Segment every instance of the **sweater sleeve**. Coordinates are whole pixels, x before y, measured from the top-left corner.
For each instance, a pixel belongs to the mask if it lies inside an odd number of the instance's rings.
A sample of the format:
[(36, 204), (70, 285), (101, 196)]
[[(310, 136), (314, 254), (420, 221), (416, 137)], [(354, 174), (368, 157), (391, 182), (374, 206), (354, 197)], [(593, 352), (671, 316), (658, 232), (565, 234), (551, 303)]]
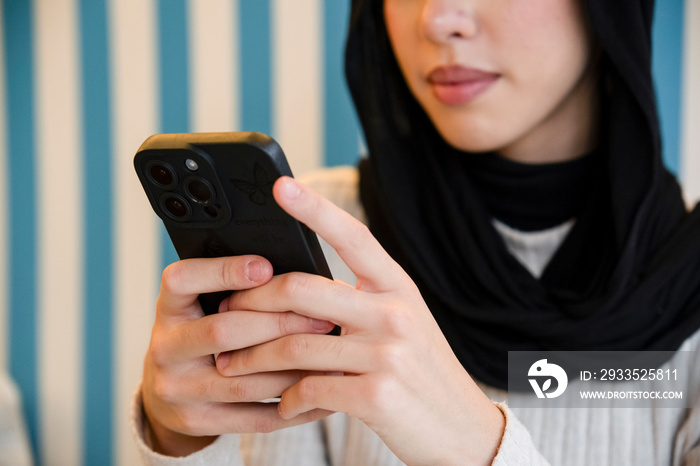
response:
[(674, 456), (672, 464), (675, 466), (695, 465), (700, 464), (700, 411), (697, 406), (690, 409), (687, 417), (679, 430), (676, 438), (676, 442), (674, 446)]
[(153, 450), (148, 436), (147, 419), (144, 414), (140, 388), (133, 398), (131, 413), (131, 430), (144, 465), (153, 466), (203, 466), (216, 465), (239, 466), (285, 466), (290, 465), (327, 466), (326, 451), (320, 422), (315, 422), (285, 429), (268, 434), (229, 434), (221, 435), (211, 444), (205, 448), (185, 457), (176, 458), (160, 454)]
[(694, 356), (687, 358), (690, 364), (686, 369), (689, 374), (688, 386), (685, 388), (689, 401), (690, 408), (686, 410), (686, 415), (683, 419), (678, 429), (674, 440), (672, 466), (700, 465), (700, 359), (696, 356), (700, 350), (700, 332), (696, 332), (693, 337), (689, 338), (679, 350)]
[(175, 458), (157, 453), (152, 449), (147, 426), (148, 420), (144, 413), (140, 388), (135, 393), (132, 403), (130, 421), (132, 433), (144, 465), (153, 466), (202, 466), (216, 464), (235, 466), (244, 466), (240, 453), (240, 435), (222, 435), (207, 447), (186, 457)]
[(0, 466), (8, 465), (23, 465), (28, 466), (32, 464), (32, 460), (26, 428), (22, 411), (22, 405), (20, 393), (13, 381), (5, 373), (0, 373)]
[(550, 464), (541, 455), (537, 450), (527, 429), (517, 418), (507, 406), (505, 403), (494, 403), (503, 412), (506, 422), (503, 436), (496, 456), (492, 464), (494, 466), (547, 466)]

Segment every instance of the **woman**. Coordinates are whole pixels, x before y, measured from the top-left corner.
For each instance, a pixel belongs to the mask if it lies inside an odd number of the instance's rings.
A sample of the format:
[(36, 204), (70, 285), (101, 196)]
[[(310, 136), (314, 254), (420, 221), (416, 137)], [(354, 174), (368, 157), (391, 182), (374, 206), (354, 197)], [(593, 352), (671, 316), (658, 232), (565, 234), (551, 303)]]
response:
[[(689, 409), (584, 410), (510, 409), (505, 401), (508, 350), (693, 350), (700, 340), (700, 217), (686, 213), (677, 184), (661, 165), (659, 133), (650, 70), (651, 1), (495, 0), (354, 0), (347, 52), (347, 76), (371, 154), (358, 173), (345, 168), (320, 174), (309, 183), (342, 208), (297, 182), (283, 178), (274, 185), (274, 197), (289, 213), (311, 227), (336, 250), (328, 256), (337, 277), (340, 258), (358, 280), (355, 287), (300, 273), (273, 277), (269, 263), (255, 256), (186, 261), (171, 265), (164, 274), (135, 420), (146, 462), (169, 464), (168, 456), (184, 456), (187, 464), (512, 464), (685, 464), (699, 458), (700, 416), (692, 404), (698, 383), (686, 386)], [(196, 294), (223, 289), (241, 290), (222, 303), (219, 314), (202, 318)], [(661, 363), (692, 373), (696, 364), (674, 358)], [(325, 335), (335, 323), (344, 329), (341, 337)], [(280, 404), (253, 403), (283, 393)]]

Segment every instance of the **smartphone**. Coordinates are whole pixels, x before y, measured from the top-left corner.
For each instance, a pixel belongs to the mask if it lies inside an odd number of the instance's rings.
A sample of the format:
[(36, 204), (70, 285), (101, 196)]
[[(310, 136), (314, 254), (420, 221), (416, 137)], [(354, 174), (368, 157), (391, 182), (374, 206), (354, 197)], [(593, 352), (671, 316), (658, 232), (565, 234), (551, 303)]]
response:
[[(134, 158), (135, 169), (153, 209), (162, 220), (180, 258), (206, 258), (252, 254), (263, 256), (272, 263), (274, 275), (297, 271), (317, 274), (328, 278), (332, 276), (315, 233), (285, 212), (272, 197), (272, 185), (282, 175), (293, 176), (280, 145), (267, 135), (255, 132), (226, 132), (222, 133), (155, 134), (144, 141)], [(217, 313), (220, 303), (230, 292), (200, 294), (199, 299), (205, 314)]]

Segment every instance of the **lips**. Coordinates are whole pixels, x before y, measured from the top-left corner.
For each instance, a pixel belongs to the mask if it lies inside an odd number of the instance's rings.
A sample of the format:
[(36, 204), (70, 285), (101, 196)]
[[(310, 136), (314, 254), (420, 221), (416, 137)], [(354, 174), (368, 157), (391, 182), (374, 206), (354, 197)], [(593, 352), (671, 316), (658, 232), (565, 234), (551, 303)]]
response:
[(473, 68), (469, 68), (461, 66), (442, 66), (434, 69), (428, 76), (428, 82), (434, 94), (438, 100), (447, 105), (462, 105), (470, 102), (487, 90), (501, 77), (498, 73), (489, 72)]

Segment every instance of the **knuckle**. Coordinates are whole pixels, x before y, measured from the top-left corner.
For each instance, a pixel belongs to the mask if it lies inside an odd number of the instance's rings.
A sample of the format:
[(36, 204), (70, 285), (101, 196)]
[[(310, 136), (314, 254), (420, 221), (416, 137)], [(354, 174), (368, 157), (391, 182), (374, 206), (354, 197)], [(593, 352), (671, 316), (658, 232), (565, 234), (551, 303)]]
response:
[(166, 367), (170, 364), (171, 357), (169, 347), (166, 342), (166, 339), (159, 333), (154, 332), (152, 335), (150, 344), (148, 350), (148, 357), (154, 366), (159, 369), (162, 369)]
[(161, 375), (155, 378), (152, 387), (152, 391), (155, 396), (167, 404), (172, 405), (176, 404), (179, 400), (178, 384), (174, 383), (167, 377)]
[(280, 287), (280, 291), (285, 294), (289, 296), (293, 296), (298, 295), (304, 293), (308, 290), (309, 286), (308, 279), (304, 274), (298, 273), (287, 273), (283, 278)]
[(389, 302), (383, 307), (384, 311), (381, 315), (380, 320), (382, 326), (385, 332), (392, 335), (406, 335), (410, 333), (411, 325), (411, 317), (402, 304), (398, 302)]
[(297, 387), (297, 391), (296, 395), (303, 404), (307, 404), (312, 403), (316, 399), (318, 392), (317, 384), (315, 382), (313, 378), (305, 378), (298, 382)]
[(360, 307), (365, 305), (365, 301), (361, 299), (363, 295), (356, 293), (356, 289), (343, 282), (335, 280), (330, 290), (332, 294), (333, 302), (346, 302), (350, 308)]
[(276, 430), (277, 426), (275, 420), (270, 417), (262, 416), (257, 419), (254, 422), (253, 428), (255, 432), (260, 433), (270, 433)]
[(251, 395), (253, 391), (249, 378), (243, 377), (238, 377), (230, 380), (228, 387), (228, 395), (231, 401), (247, 401), (252, 399)]
[(183, 280), (182, 262), (176, 262), (167, 266), (163, 271), (161, 279), (161, 287), (163, 291), (169, 294), (177, 294), (181, 288)]
[(193, 391), (196, 393), (197, 399), (204, 400), (208, 400), (216, 398), (216, 386), (213, 380), (208, 382), (198, 384)]
[(401, 345), (390, 343), (383, 343), (378, 349), (376, 355), (376, 359), (380, 367), (384, 370), (390, 373), (395, 373), (406, 366), (406, 352)]
[(219, 268), (218, 273), (222, 289), (234, 289), (238, 288), (239, 278), (239, 272), (237, 267), (235, 261), (231, 260), (220, 260), (219, 263)]
[(303, 335), (294, 335), (285, 338), (282, 343), (280, 348), (281, 354), (285, 359), (295, 360), (298, 359), (309, 352), (309, 343)]
[(371, 410), (375, 413), (380, 414), (388, 406), (390, 406), (391, 402), (395, 397), (396, 392), (396, 388), (395, 384), (391, 378), (384, 376), (377, 376), (367, 383), (365, 390), (364, 396)]
[(349, 227), (348, 235), (349, 241), (348, 248), (353, 249), (362, 248), (369, 240), (373, 240), (373, 236), (368, 227), (364, 223), (357, 221), (351, 223), (353, 224)]
[(228, 349), (231, 343), (232, 338), (230, 325), (223, 325), (223, 319), (207, 319), (207, 321), (203, 327), (203, 335), (206, 340), (207, 341), (216, 347), (222, 350)]
[(203, 414), (193, 407), (178, 409), (177, 415), (179, 430), (182, 432), (192, 436), (199, 436), (204, 434)]
[(280, 313), (277, 320), (277, 324), (278, 328), (276, 329), (279, 335), (287, 335), (291, 334), (296, 333), (296, 325), (298, 321), (297, 316), (290, 312)]

